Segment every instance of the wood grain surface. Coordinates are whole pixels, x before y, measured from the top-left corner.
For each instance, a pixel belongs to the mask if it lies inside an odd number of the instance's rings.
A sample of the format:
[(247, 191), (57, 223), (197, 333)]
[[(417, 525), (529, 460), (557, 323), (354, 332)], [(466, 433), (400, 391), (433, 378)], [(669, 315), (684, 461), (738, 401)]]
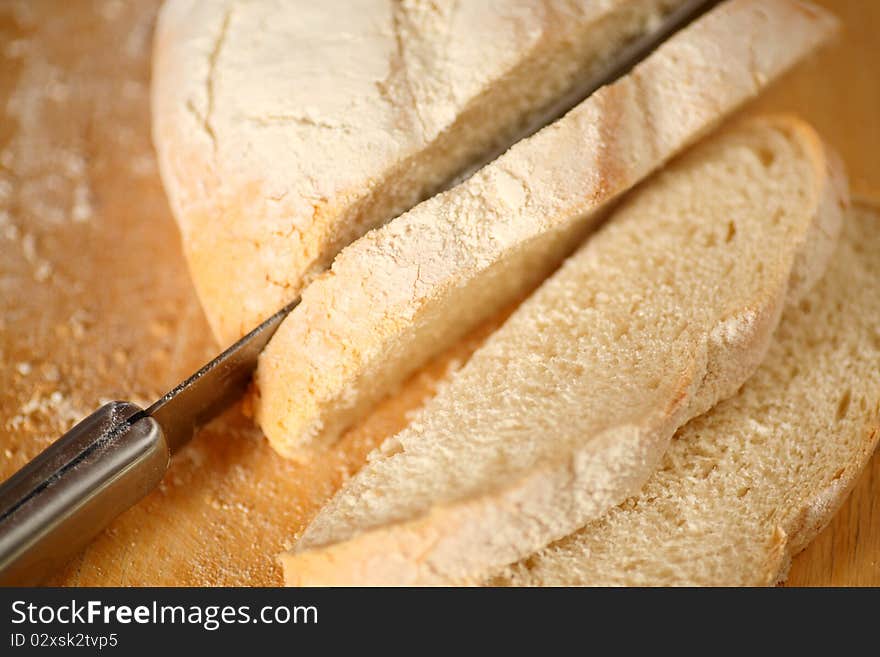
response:
[[(158, 0), (5, 0), (0, 9), (0, 479), (7, 477), (78, 419), (111, 397), (147, 403), (214, 354), (216, 350), (190, 282), (158, 176), (149, 133), (150, 46)], [(238, 406), (201, 432), (175, 459), (162, 487), (124, 515), (52, 581), (56, 584), (125, 585), (269, 585), (281, 583), (275, 556), (381, 439), (400, 429), (448, 370), (461, 364), (498, 318), (420, 372), (329, 452), (297, 464), (276, 457)], [(775, 109), (795, 111), (812, 121), (844, 157), (856, 193), (880, 199), (880, 44), (880, 2), (822, 1), (846, 21), (841, 40), (792, 74), (746, 111)], [(880, 458), (876, 457), (828, 528), (793, 564), (789, 585), (880, 585)]]

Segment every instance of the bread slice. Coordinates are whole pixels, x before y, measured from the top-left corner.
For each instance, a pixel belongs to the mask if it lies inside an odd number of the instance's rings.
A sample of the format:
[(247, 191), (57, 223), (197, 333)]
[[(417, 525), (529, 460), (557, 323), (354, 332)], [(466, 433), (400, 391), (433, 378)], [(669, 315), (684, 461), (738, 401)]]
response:
[(166, 0), (160, 17), (155, 40), (153, 102), (154, 133), (163, 181), (181, 230), (191, 271), (211, 326), (224, 343), (239, 336), (292, 299), (309, 279), (327, 267), (339, 249), (370, 228), (393, 218), (471, 164), (474, 157), (507, 141), (523, 122), (588, 77), (625, 43), (655, 26), (660, 16), (682, 0), (628, 0), (556, 2), (529, 0), (494, 2), (343, 0), (306, 1)]
[(809, 126), (791, 117), (754, 122), (703, 143), (634, 192), (607, 223), (494, 333), (409, 427), (385, 444), (321, 511), (283, 562), (288, 583), (418, 585), (471, 582), (491, 568), (510, 563), (577, 529), (638, 490), (658, 464), (677, 428), (735, 392), (762, 361), (785, 302), (798, 302), (825, 268), (837, 235), (847, 187), (841, 171)]
[(737, 395), (681, 428), (658, 470), (639, 493), (597, 521), (513, 567), (492, 581), (499, 585), (771, 585), (785, 577), (791, 557), (804, 548), (833, 516), (873, 451), (880, 436), (880, 328), (880, 212), (863, 205), (848, 214), (841, 242), (825, 277), (800, 304), (787, 310), (764, 363)]
[(259, 394), (255, 401), (257, 420), (277, 452), (295, 458), (303, 446), (329, 444), (424, 361), (544, 278), (576, 245), (614, 199), (700, 135), (828, 36), (835, 23), (828, 15), (787, 0), (737, 0), (723, 4), (671, 39), (628, 76), (592, 96), (560, 121), (521, 143), (458, 187), (429, 200), (343, 250), (328, 273), (306, 289), (301, 305), (285, 320), (261, 358), (256, 378)]

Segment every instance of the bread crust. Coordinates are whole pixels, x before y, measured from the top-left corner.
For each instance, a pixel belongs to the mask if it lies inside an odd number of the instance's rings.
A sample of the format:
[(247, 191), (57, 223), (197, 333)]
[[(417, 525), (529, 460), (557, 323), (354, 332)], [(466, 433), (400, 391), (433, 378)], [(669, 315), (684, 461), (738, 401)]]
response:
[(282, 325), (261, 358), (256, 377), (259, 393), (255, 404), (258, 421), (274, 448), (289, 459), (301, 457), (305, 447), (328, 445), (426, 359), (545, 277), (600, 219), (612, 201), (675, 154), (711, 129), (723, 116), (756, 93), (834, 32), (835, 20), (825, 12), (805, 12), (800, 2), (736, 0), (723, 4), (671, 40), (620, 82), (602, 89), (560, 121), (523, 142), (456, 189), (433, 198), (343, 250), (330, 271), (305, 290), (302, 303)]
[[(825, 490), (816, 492), (800, 509), (796, 509), (790, 514), (788, 522), (775, 528), (773, 535), (769, 540), (770, 547), (764, 577), (753, 582), (757, 586), (770, 586), (784, 581), (787, 576), (793, 557), (805, 548), (827, 525), (850, 493), (860, 473), (872, 456), (880, 435), (880, 404), (873, 418), (866, 423), (863, 448), (857, 456)], [(809, 130), (804, 135), (805, 143), (809, 143), (814, 155), (812, 160), (817, 168), (824, 165), (831, 187), (835, 192), (822, 197), (822, 202), (827, 204), (834, 203), (848, 208), (850, 202), (844, 164), (835, 151), (827, 148), (813, 131)], [(834, 243), (827, 240), (810, 240), (818, 245), (813, 253), (806, 253), (797, 263), (792, 275), (791, 290), (800, 297), (816, 282), (809, 270), (807, 261), (812, 258), (819, 258), (827, 261), (832, 257)], [(813, 229), (827, 235), (840, 228), (820, 221), (815, 224)], [(819, 216), (834, 217), (833, 208), (826, 207), (820, 211)], [(817, 156), (824, 151), (826, 158)]]
[[(160, 14), (155, 37), (153, 76), (154, 135), (162, 178), (181, 231), (190, 269), (211, 326), (222, 343), (239, 337), (290, 300), (329, 264), (343, 246), (412, 206), (471, 164), (474, 157), (511, 138), (516, 126), (572, 86), (612, 49), (641, 31), (678, 0), (617, 0), (601, 3), (512, 0), (502, 3), (407, 3), (378, 0), (353, 6), (302, 2), (166, 0)], [(593, 29), (593, 39), (572, 38)], [(336, 17), (346, 14), (344, 29)]]
[(788, 532), (783, 526), (777, 526), (775, 533), (775, 549), (769, 549), (766, 570), (766, 576), (753, 582), (755, 586), (770, 586), (784, 582), (787, 577), (792, 559), (812, 542), (830, 522), (850, 494), (857, 481), (859, 476), (872, 457), (880, 440), (880, 403), (872, 416), (864, 425), (862, 447), (856, 456), (834, 480), (824, 489), (816, 492), (799, 508), (793, 510), (787, 523)]

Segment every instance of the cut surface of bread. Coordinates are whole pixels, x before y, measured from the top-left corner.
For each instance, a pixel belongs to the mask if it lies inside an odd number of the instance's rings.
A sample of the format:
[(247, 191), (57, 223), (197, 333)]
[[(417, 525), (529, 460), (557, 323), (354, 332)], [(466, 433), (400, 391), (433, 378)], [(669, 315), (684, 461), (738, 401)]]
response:
[(575, 534), (555, 543), (492, 580), (499, 585), (772, 585), (786, 574), (790, 558), (803, 548), (831, 518), (875, 448), (880, 427), (880, 211), (856, 206), (846, 217), (844, 233), (827, 274), (801, 303), (786, 310), (767, 357), (738, 394), (680, 429), (662, 463), (640, 493)]
[(258, 422), (277, 452), (295, 458), (303, 446), (329, 444), (418, 366), (488, 316), (537, 284), (573, 249), (612, 201), (703, 133), (832, 33), (835, 22), (829, 15), (788, 0), (735, 0), (721, 5), (670, 39), (629, 75), (599, 91), (560, 120), (513, 148), (462, 184), (423, 203), (344, 249), (328, 272), (308, 287), (300, 304), (283, 323), (259, 361), (255, 407)]
[(746, 124), (702, 143), (634, 191), (596, 234), (511, 315), (402, 433), (389, 440), (319, 513), (283, 562), (288, 583), (417, 585), (469, 582), (574, 531), (639, 490), (659, 462), (677, 428), (734, 393), (761, 363), (785, 302), (798, 302), (823, 272), (837, 236), (847, 187), (841, 169), (810, 127), (795, 118), (781, 117)]
[(185, 250), (204, 309), (217, 336), (224, 342), (240, 336), (286, 303), (350, 241), (410, 207), (470, 164), (476, 156), (510, 140), (520, 125), (595, 72), (622, 44), (654, 27), (661, 16), (681, 0), (542, 1), (471, 2), (402, 0), (327, 0), (318, 3), (301, 0), (167, 0), (160, 16), (155, 44), (153, 101), (154, 133), (163, 180), (182, 234)]

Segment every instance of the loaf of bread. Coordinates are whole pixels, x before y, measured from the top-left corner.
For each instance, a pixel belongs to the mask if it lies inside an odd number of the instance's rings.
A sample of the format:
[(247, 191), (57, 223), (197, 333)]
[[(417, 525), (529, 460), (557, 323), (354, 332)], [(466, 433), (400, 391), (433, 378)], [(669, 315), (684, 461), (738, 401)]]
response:
[(579, 532), (556, 543), (491, 580), (496, 585), (772, 585), (785, 576), (791, 557), (806, 546), (831, 518), (875, 448), (880, 434), (880, 329), (880, 213), (865, 206), (848, 213), (841, 242), (825, 277), (799, 305), (787, 309), (764, 363), (737, 395), (685, 426), (678, 433), (661, 466), (640, 493)]
[(351, 240), (407, 209), (470, 165), (474, 158), (510, 140), (517, 128), (555, 99), (587, 80), (621, 45), (655, 26), (659, 17), (682, 0), (612, 0), (468, 2), (403, 0), (239, 1), (166, 0), (156, 30), (153, 81), (154, 136), (163, 181), (182, 234), (185, 251), (199, 295), (214, 332), (223, 343), (238, 337), (284, 305)]
[(388, 441), (320, 512), (283, 562), (288, 584), (445, 584), (477, 581), (491, 569), (511, 563), (583, 526), (640, 489), (662, 458), (677, 428), (736, 392), (762, 361), (785, 302), (798, 303), (824, 271), (837, 236), (847, 187), (841, 169), (809, 126), (791, 117), (754, 122), (708, 140), (657, 174), (625, 200), (610, 221), (513, 313), (402, 433)]
[(431, 199), (344, 249), (329, 272), (309, 286), (299, 307), (287, 318), (262, 356), (256, 377), (259, 393), (255, 403), (258, 421), (276, 451), (294, 457), (305, 444), (329, 444), (422, 362), (543, 279), (603, 216), (602, 212), (616, 198), (757, 92), (827, 37), (836, 25), (829, 15), (790, 0), (736, 0), (724, 3), (670, 39), (629, 75), (598, 92), (559, 121), (521, 143), (456, 188)]

